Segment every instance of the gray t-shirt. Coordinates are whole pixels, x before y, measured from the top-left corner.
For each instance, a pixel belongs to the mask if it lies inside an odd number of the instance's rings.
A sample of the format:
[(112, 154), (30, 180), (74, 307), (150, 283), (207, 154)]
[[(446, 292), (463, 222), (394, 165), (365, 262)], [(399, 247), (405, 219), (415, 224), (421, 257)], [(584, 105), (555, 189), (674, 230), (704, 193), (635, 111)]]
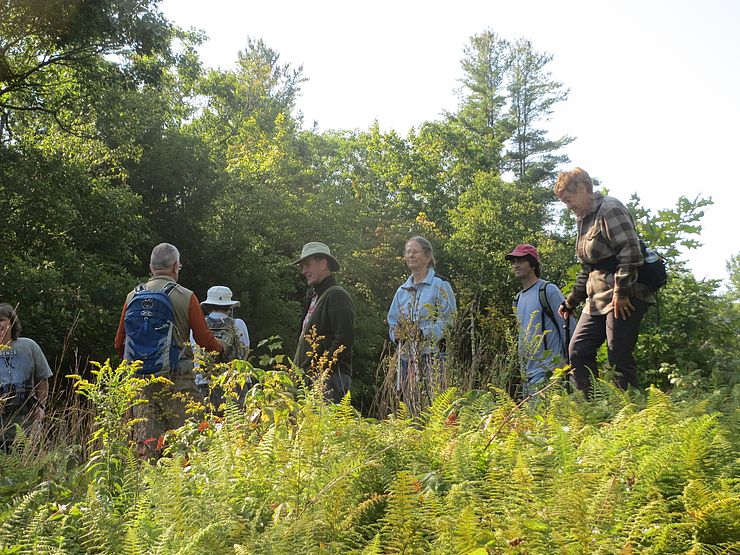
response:
[[(549, 283), (545, 288), (547, 300), (555, 318), (554, 322), (543, 312), (539, 294), (540, 287), (546, 281), (539, 279), (535, 284), (520, 293), (516, 308), (517, 319), (520, 324), (519, 343), (519, 350), (520, 362), (526, 375), (529, 384), (534, 384), (544, 380), (548, 372), (552, 371), (557, 366), (564, 364), (565, 340), (564, 321), (558, 313), (558, 309), (565, 297), (556, 285)], [(571, 316), (570, 321), (570, 331), (575, 329), (575, 321)], [(543, 315), (545, 332), (543, 337)]]
[(52, 371), (39, 345), (30, 338), (21, 337), (16, 340), (11, 341), (7, 348), (0, 348), (0, 386), (12, 386), (16, 388), (31, 389), (40, 381), (52, 377)]

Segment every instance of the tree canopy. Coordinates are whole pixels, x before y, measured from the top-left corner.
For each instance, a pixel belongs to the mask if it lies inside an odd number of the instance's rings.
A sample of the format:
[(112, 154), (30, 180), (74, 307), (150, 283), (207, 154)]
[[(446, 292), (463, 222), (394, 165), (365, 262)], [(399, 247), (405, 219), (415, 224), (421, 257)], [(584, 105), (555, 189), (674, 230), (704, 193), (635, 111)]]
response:
[[(203, 69), (195, 48), (203, 36), (176, 28), (161, 15), (154, 0), (3, 1), (0, 30), (0, 192), (6, 205), (0, 276), (3, 299), (17, 305), (28, 335), (37, 339), (58, 367), (111, 356), (113, 335), (124, 295), (145, 276), (151, 247), (164, 240), (180, 247), (184, 266), (180, 280), (202, 297), (212, 284), (228, 285), (242, 303), (241, 313), (256, 341), (282, 335), (288, 352), (293, 349), (304, 286), (291, 262), (304, 242), (316, 240), (327, 242), (344, 265), (340, 279), (356, 300), (358, 336), (354, 362), (358, 404), (367, 409), (372, 401), (376, 368), (386, 343), (385, 315), (394, 291), (407, 275), (401, 257), (404, 241), (415, 233), (427, 236), (435, 245), (440, 271), (449, 277), (472, 321), (493, 344), (504, 328), (513, 326), (509, 305), (517, 285), (503, 256), (518, 242), (534, 242), (541, 251), (546, 278), (567, 288), (574, 275), (573, 220), (561, 212), (550, 189), (556, 172), (568, 160), (562, 148), (574, 139), (549, 137), (547, 119), (567, 97), (567, 88), (550, 75), (551, 54), (540, 52), (525, 38), (510, 42), (485, 29), (462, 48), (459, 109), (436, 121), (421, 122), (405, 135), (370, 124), (366, 130), (323, 132), (304, 130), (296, 102), (305, 78), (302, 68), (286, 64), (263, 40), (249, 39), (230, 70)], [(735, 326), (738, 312), (727, 311), (717, 283), (697, 281), (683, 268), (681, 253), (698, 245), (702, 210), (711, 199), (680, 199), (676, 207), (651, 213), (634, 197), (631, 206), (642, 235), (668, 258), (674, 277), (666, 290), (663, 315), (685, 306), (689, 298), (715, 308)], [(709, 372), (713, 361), (726, 354), (727, 334), (714, 335), (716, 321), (706, 308), (691, 329), (650, 321), (642, 353), (651, 380), (667, 383), (671, 371), (660, 368), (659, 347)], [(689, 337), (698, 345), (690, 353), (672, 348)], [(462, 342), (460, 348), (471, 350), (474, 342)]]

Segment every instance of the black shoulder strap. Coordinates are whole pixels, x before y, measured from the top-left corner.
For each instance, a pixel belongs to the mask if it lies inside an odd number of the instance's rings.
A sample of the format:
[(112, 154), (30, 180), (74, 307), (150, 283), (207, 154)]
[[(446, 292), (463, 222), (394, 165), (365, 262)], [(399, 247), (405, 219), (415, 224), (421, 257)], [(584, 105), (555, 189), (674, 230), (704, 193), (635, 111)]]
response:
[(546, 287), (552, 283), (544, 280), (539, 289), (539, 298), (543, 313), (547, 315), (551, 320), (557, 327), (557, 322), (555, 319), (554, 313), (552, 309), (549, 304), (547, 296)]
[[(541, 326), (544, 336), (544, 346), (547, 350), (547, 337), (544, 333), (545, 327), (545, 314), (551, 320), (563, 344), (562, 331), (555, 317), (554, 312), (550, 306), (546, 291), (547, 287), (552, 282), (544, 281), (543, 282), (540, 286), (539, 291), (539, 298), (542, 310), (541, 313)], [(568, 348), (565, 344), (564, 349)]]
[(170, 296), (171, 291), (175, 289), (176, 288), (178, 284), (175, 282), (170, 282), (161, 290), (165, 295)]
[[(161, 290), (165, 295), (169, 296), (172, 290), (176, 288), (178, 284), (175, 282), (170, 282)], [(146, 283), (142, 283), (138, 285), (134, 288), (134, 293), (138, 293), (142, 291), (148, 290)]]

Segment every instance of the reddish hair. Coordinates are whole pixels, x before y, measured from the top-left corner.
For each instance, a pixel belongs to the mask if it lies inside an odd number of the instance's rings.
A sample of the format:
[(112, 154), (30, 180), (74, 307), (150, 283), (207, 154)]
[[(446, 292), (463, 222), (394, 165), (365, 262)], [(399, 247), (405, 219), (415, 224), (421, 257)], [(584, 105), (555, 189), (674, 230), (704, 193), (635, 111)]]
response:
[(560, 198), (566, 192), (575, 193), (579, 184), (583, 184), (589, 193), (593, 193), (593, 183), (591, 178), (587, 172), (579, 167), (577, 167), (569, 171), (563, 172), (559, 174), (554, 189), (555, 195)]

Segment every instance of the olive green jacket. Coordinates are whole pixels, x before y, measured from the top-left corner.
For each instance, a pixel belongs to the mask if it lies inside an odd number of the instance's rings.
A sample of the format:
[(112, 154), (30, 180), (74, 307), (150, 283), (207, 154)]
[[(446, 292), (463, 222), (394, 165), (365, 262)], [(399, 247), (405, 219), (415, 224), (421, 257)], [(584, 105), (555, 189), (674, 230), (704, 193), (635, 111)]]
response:
[[(308, 311), (311, 299), (315, 291), (318, 298), (314, 311), (300, 334), (294, 360), (297, 365), (305, 370), (311, 368), (321, 356), (326, 355), (331, 359), (340, 345), (344, 347), (337, 357), (337, 367), (332, 368), (344, 374), (351, 375), (352, 361), (352, 348), (355, 336), (355, 330), (354, 325), (355, 315), (353, 303), (348, 293), (342, 287), (338, 285), (334, 277), (330, 276), (322, 282), (307, 291), (307, 301), (302, 312), (301, 325)], [(306, 338), (310, 336), (315, 327), (316, 336), (322, 337), (318, 342), (315, 354), (310, 357), (307, 353), (313, 350)]]

